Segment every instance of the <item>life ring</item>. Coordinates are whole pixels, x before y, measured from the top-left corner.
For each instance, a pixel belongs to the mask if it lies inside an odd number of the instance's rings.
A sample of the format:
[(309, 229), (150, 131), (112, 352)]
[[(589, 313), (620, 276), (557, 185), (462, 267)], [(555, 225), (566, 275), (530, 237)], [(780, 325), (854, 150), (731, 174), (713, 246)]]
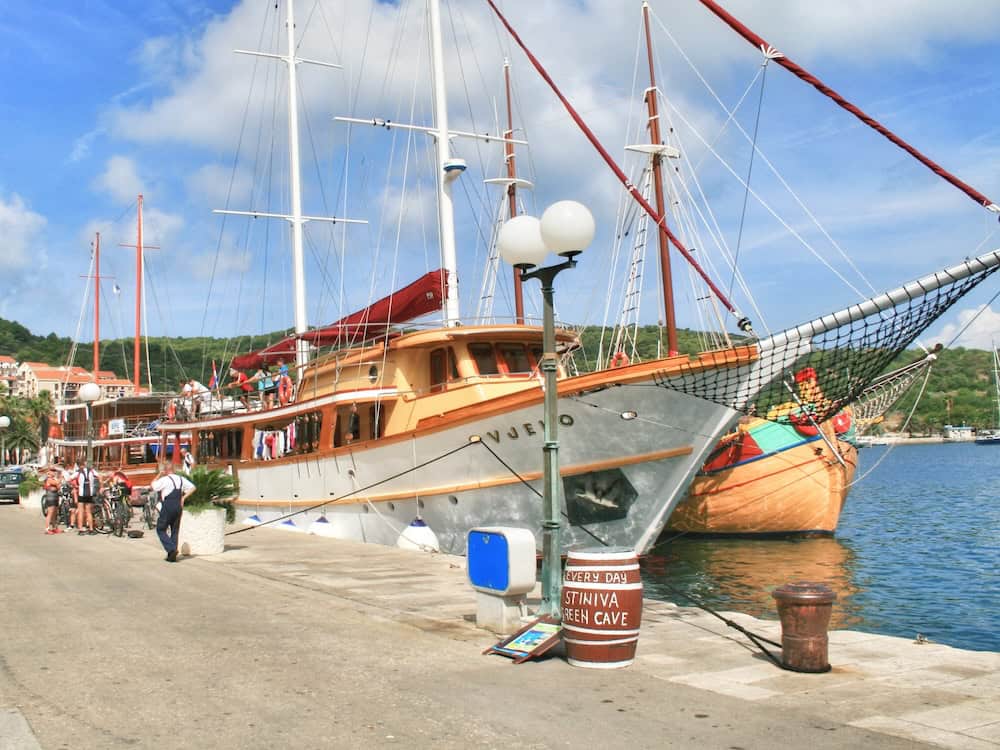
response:
[(846, 411), (840, 411), (831, 419), (835, 433), (839, 435), (846, 433), (851, 429), (852, 423), (851, 415)]
[(283, 376), (279, 378), (278, 389), (278, 397), (280, 405), (286, 405), (291, 400), (292, 383), (291, 378), (287, 376)]
[(108, 434), (108, 428), (106, 423), (101, 423), (99, 430), (99, 438), (106, 438)]
[(629, 358), (624, 351), (617, 351), (611, 360), (611, 366), (614, 368), (618, 368), (629, 365)]

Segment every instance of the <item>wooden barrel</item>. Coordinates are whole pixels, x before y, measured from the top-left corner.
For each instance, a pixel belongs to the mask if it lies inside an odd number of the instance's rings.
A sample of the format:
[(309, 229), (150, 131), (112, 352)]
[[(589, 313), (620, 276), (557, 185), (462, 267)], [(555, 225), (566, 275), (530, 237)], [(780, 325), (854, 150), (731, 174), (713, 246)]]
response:
[(567, 659), (572, 666), (595, 668), (616, 668), (630, 665), (634, 659), (642, 613), (642, 586), (638, 561), (634, 548), (608, 547), (570, 551), (567, 556), (561, 601), (563, 630)]

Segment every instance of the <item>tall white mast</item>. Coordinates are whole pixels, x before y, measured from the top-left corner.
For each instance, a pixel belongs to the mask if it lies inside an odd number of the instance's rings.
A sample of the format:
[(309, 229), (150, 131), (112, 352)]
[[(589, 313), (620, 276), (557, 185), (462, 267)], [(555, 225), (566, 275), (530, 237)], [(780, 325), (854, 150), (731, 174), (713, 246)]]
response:
[(340, 69), (340, 65), (295, 56), (295, 29), (293, 0), (287, 0), (286, 34), (287, 54), (283, 55), (237, 49), (237, 53), (269, 58), (285, 62), (288, 70), (288, 135), (290, 170), (291, 214), (280, 214), (258, 211), (215, 210), (214, 213), (260, 217), (279, 218), (289, 221), (292, 229), (292, 259), (294, 314), (294, 324), (296, 336), (296, 361), (297, 379), (301, 380), (309, 355), (309, 343), (301, 336), (308, 331), (306, 311), (306, 291), (303, 248), (303, 224), (307, 221), (317, 221), (349, 223), (367, 223), (367, 221), (333, 217), (303, 216), (301, 206), (301, 187), (299, 141), (297, 67), (300, 62)]
[(435, 113), (436, 146), (438, 162), (438, 171), (437, 175), (439, 226), (442, 265), (448, 275), (446, 295), (444, 302), (444, 323), (449, 326), (460, 325), (457, 263), (454, 224), (454, 212), (451, 191), (451, 182), (458, 177), (465, 168), (465, 162), (459, 159), (451, 159), (450, 148), (439, 0), (429, 0), (429, 17)]
[(288, 133), (290, 168), (292, 249), (292, 264), (295, 332), (299, 337), (296, 341), (296, 362), (299, 378), (309, 357), (309, 344), (302, 336), (308, 329), (306, 310), (306, 291), (304, 271), (300, 168), (297, 83), (297, 63), (295, 52), (294, 1), (288, 0), (286, 26), (287, 54), (284, 58), (288, 68)]

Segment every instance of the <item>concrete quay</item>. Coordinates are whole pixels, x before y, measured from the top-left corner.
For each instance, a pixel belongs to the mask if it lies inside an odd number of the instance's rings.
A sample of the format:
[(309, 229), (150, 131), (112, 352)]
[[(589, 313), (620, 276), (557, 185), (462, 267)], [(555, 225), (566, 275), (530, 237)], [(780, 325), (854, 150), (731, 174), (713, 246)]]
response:
[[(808, 675), (782, 671), (760, 656), (745, 638), (701, 611), (647, 600), (635, 666), (618, 670), (577, 670), (556, 655), (520, 665), (480, 652), (499, 639), (474, 626), (475, 601), (460, 558), (330, 540), (270, 527), (228, 537), (224, 554), (167, 564), (152, 532), (141, 539), (43, 535), (40, 512), (4, 505), (0, 510), (0, 749), (153, 747), (272, 748), (406, 747), (465, 748), (687, 747), (744, 748), (802, 747), (821, 748), (1000, 748), (1000, 655), (848, 631), (831, 632), (830, 674)], [(777, 623), (729, 615), (753, 630), (777, 641)]]

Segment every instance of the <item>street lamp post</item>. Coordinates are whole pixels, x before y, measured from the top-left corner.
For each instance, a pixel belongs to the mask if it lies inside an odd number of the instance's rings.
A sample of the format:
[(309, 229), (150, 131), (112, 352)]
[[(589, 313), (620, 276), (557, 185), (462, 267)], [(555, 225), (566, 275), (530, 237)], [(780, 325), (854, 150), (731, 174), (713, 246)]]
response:
[(87, 413), (87, 439), (86, 464), (88, 467), (92, 466), (92, 435), (93, 437), (91, 404), (99, 398), (101, 394), (101, 390), (99, 385), (93, 382), (89, 382), (82, 385), (78, 392), (78, 397), (80, 401), (84, 402)]
[(10, 418), (7, 416), (0, 416), (0, 465), (6, 466), (6, 461), (5, 438), (6, 429), (10, 426), (11, 422)]
[[(543, 300), (543, 358), (540, 366), (544, 375), (543, 452), (543, 520), (542, 603), (538, 613), (559, 618), (561, 613), (560, 601), (562, 584), (560, 530), (561, 526), (562, 486), (560, 479), (558, 453), (557, 358), (553, 306), (553, 279), (562, 271), (576, 266), (575, 256), (584, 250), (593, 239), (595, 228), (593, 217), (586, 207), (574, 201), (560, 201), (547, 208), (540, 219), (525, 215), (515, 217), (504, 224), (498, 238), (500, 253), (505, 260), (519, 270), (521, 280), (540, 279)], [(550, 251), (564, 257), (563, 263), (546, 267), (539, 266)]]

